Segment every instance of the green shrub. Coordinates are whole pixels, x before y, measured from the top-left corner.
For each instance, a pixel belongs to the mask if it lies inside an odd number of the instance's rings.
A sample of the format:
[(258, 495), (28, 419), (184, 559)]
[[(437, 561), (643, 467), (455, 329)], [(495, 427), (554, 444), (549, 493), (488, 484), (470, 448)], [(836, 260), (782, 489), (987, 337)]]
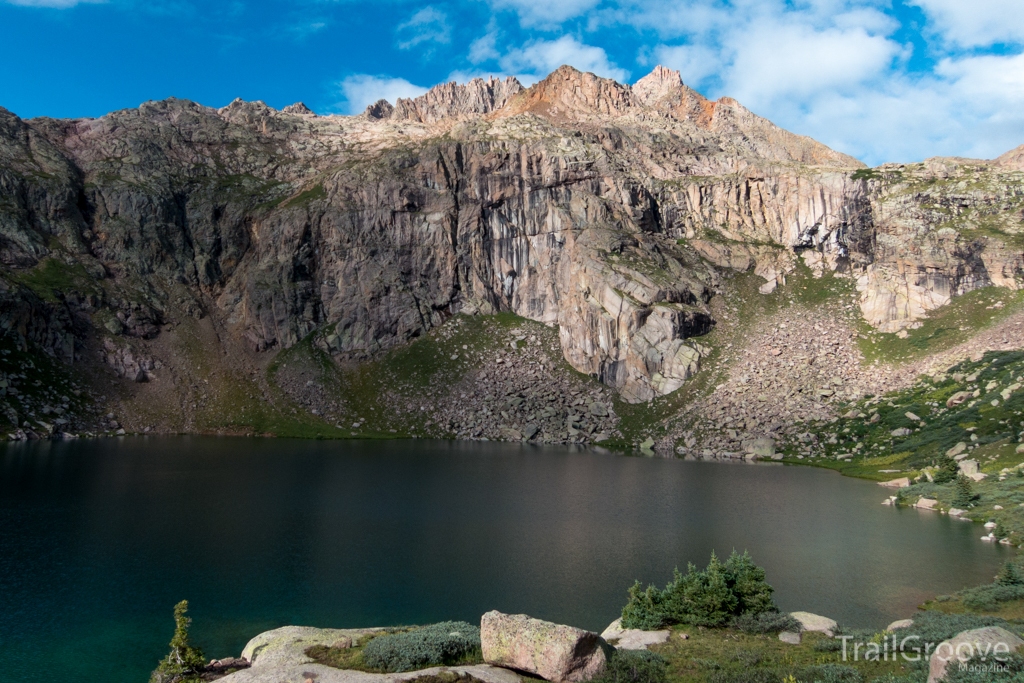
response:
[(629, 589), (627, 605), (622, 609), (622, 624), (624, 628), (655, 629), (665, 625), (683, 623), (712, 627), (725, 625), (731, 618), (746, 614), (757, 614), (776, 610), (772, 597), (773, 589), (766, 583), (764, 570), (755, 565), (747, 552), (740, 556), (734, 551), (725, 563), (720, 562), (713, 552), (706, 570), (699, 570), (690, 563), (686, 575), (675, 570), (673, 579), (662, 591), (651, 585), (642, 591), (638, 581)]
[(805, 668), (796, 675), (796, 679), (801, 683), (862, 683), (863, 677), (858, 670), (850, 666), (838, 664), (825, 664)]
[(774, 612), (746, 613), (732, 619), (730, 626), (746, 633), (753, 634), (766, 634), (787, 631), (798, 632), (801, 627), (799, 622), (787, 613), (775, 611)]
[(1000, 603), (1024, 598), (1024, 585), (1007, 585), (996, 583), (967, 589), (960, 593), (962, 604), (970, 610), (979, 611), (990, 611), (997, 608)]
[(1024, 575), (1016, 564), (1011, 561), (1005, 563), (996, 579), (996, 583), (1006, 586), (1019, 586), (1024, 585)]
[(919, 647), (923, 650), (928, 643), (932, 643), (932, 649), (943, 641), (951, 638), (964, 631), (990, 626), (1000, 626), (1016, 632), (1016, 629), (1002, 618), (964, 614), (950, 614), (934, 611), (925, 611), (914, 614), (912, 626), (899, 630), (900, 641), (909, 636), (916, 636), (916, 640), (907, 640), (907, 648)]
[(480, 628), (464, 622), (443, 622), (400, 633), (374, 637), (363, 649), (363, 661), (369, 667), (389, 672), (402, 672), (435, 666), (456, 664), (469, 658), (481, 649)]
[(934, 483), (939, 484), (945, 484), (956, 480), (959, 473), (959, 467), (957, 462), (951, 457), (944, 455), (938, 461), (938, 470), (934, 473), (933, 478)]
[[(947, 675), (944, 679), (945, 683), (1024, 683), (1024, 658), (1017, 654), (1003, 655), (1003, 661), (995, 661), (992, 657), (986, 660), (976, 659), (966, 662), (966, 666), (961, 667), (958, 662), (951, 662), (947, 667)], [(993, 670), (993, 665), (999, 666), (997, 670)]]
[(740, 613), (740, 599), (731, 585), (724, 566), (713, 553), (708, 566), (704, 571), (697, 570), (691, 563), (685, 576), (676, 569), (673, 581), (667, 586), (663, 594), (665, 618), (667, 623), (689, 623), (700, 626), (720, 626), (726, 623), (731, 616)]
[(170, 645), (171, 650), (152, 673), (150, 679), (151, 683), (190, 683), (194, 681), (201, 681), (200, 675), (205, 667), (205, 659), (202, 651), (190, 644), (188, 630), (191, 624), (191, 619), (186, 616), (188, 608), (188, 602), (184, 600), (175, 605), (174, 610), (175, 630)]
[(605, 672), (595, 680), (601, 683), (665, 683), (667, 676), (667, 661), (662, 657), (652, 652), (645, 650), (615, 650), (611, 653)]
[(645, 589), (641, 588), (640, 582), (636, 581), (633, 586), (628, 589), (628, 601), (621, 614), (623, 628), (628, 628), (646, 630), (659, 630), (665, 623), (665, 615), (662, 604), (663, 600), (662, 591), (651, 585)]

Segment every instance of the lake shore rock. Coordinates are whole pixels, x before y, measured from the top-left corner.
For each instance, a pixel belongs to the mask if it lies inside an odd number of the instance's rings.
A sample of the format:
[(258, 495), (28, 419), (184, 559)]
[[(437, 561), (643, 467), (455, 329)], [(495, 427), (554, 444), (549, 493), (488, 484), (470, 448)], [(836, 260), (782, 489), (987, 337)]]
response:
[(648, 646), (667, 642), (671, 634), (670, 630), (666, 629), (654, 631), (646, 631), (638, 629), (622, 629), (621, 624), (621, 617), (612, 622), (601, 634), (602, 638), (617, 649), (626, 650), (646, 650)]
[(838, 625), (836, 621), (829, 618), (807, 612), (794, 612), (789, 614), (800, 623), (802, 632), (810, 631), (823, 633), (832, 638), (838, 630)]
[(944, 641), (937, 646), (930, 660), (928, 683), (935, 683), (944, 680), (951, 666), (956, 666), (955, 662), (965, 662), (974, 658), (985, 656), (987, 664), (998, 663), (997, 657), (1002, 657), (1011, 652), (1016, 652), (1024, 643), (1020, 637), (1001, 627), (986, 627), (962, 632), (950, 640)]
[(604, 672), (607, 663), (605, 651), (606, 643), (597, 634), (577, 628), (532, 618), (526, 615), (508, 615), (494, 610), (483, 615), (481, 622), (481, 640), (484, 661), (488, 664), (510, 668), (539, 676), (550, 681), (568, 681), (574, 683), (590, 680)]

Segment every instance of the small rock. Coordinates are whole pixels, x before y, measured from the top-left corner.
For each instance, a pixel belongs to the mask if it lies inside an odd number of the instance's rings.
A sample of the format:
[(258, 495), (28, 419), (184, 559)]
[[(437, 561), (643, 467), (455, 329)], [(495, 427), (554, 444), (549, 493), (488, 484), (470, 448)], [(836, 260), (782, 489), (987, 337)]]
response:
[(779, 639), (781, 642), (793, 645), (800, 645), (802, 638), (800, 633), (797, 633), (784, 631), (779, 633)]
[(935, 509), (939, 502), (935, 499), (931, 499), (922, 497), (917, 502), (914, 507), (921, 509)]
[(887, 632), (892, 632), (897, 630), (911, 627), (914, 623), (912, 619), (904, 619), (895, 621), (888, 625), (886, 629)]

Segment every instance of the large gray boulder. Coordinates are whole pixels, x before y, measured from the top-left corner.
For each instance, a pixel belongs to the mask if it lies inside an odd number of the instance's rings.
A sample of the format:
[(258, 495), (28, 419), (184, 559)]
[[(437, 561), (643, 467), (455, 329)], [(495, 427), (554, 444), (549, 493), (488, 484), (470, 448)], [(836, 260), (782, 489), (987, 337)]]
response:
[(483, 658), (486, 663), (536, 675), (550, 681), (580, 683), (600, 675), (606, 668), (605, 642), (595, 633), (569, 626), (556, 624), (522, 615), (508, 615), (494, 610), (483, 615), (481, 622), (481, 637)]
[(986, 664), (997, 664), (1008, 654), (1017, 650), (1024, 642), (1020, 637), (1002, 627), (987, 627), (962, 632), (951, 639), (940, 643), (931, 656), (927, 683), (935, 683), (942, 680), (960, 663), (983, 658)]

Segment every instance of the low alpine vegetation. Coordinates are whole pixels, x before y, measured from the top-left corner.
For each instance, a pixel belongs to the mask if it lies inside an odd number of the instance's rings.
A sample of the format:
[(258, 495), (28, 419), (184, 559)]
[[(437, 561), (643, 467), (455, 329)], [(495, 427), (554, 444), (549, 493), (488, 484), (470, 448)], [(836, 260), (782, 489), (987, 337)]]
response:
[(638, 580), (628, 591), (629, 599), (622, 612), (622, 627), (652, 630), (675, 624), (689, 624), (708, 627), (724, 627), (734, 618), (779, 612), (772, 598), (773, 589), (766, 581), (765, 571), (754, 563), (748, 553), (740, 555), (734, 551), (724, 564), (713, 553), (706, 569), (700, 570), (690, 563), (686, 575), (676, 570), (672, 581), (662, 591), (651, 585), (644, 590)]
[(667, 661), (659, 655), (646, 650), (616, 650), (611, 653), (605, 672), (594, 683), (664, 683), (667, 679)]
[(479, 627), (461, 621), (449, 621), (421, 627), (405, 632), (379, 636), (369, 641), (363, 649), (363, 661), (367, 667), (387, 672), (403, 672), (441, 665), (453, 665), (479, 659), (481, 644)]

